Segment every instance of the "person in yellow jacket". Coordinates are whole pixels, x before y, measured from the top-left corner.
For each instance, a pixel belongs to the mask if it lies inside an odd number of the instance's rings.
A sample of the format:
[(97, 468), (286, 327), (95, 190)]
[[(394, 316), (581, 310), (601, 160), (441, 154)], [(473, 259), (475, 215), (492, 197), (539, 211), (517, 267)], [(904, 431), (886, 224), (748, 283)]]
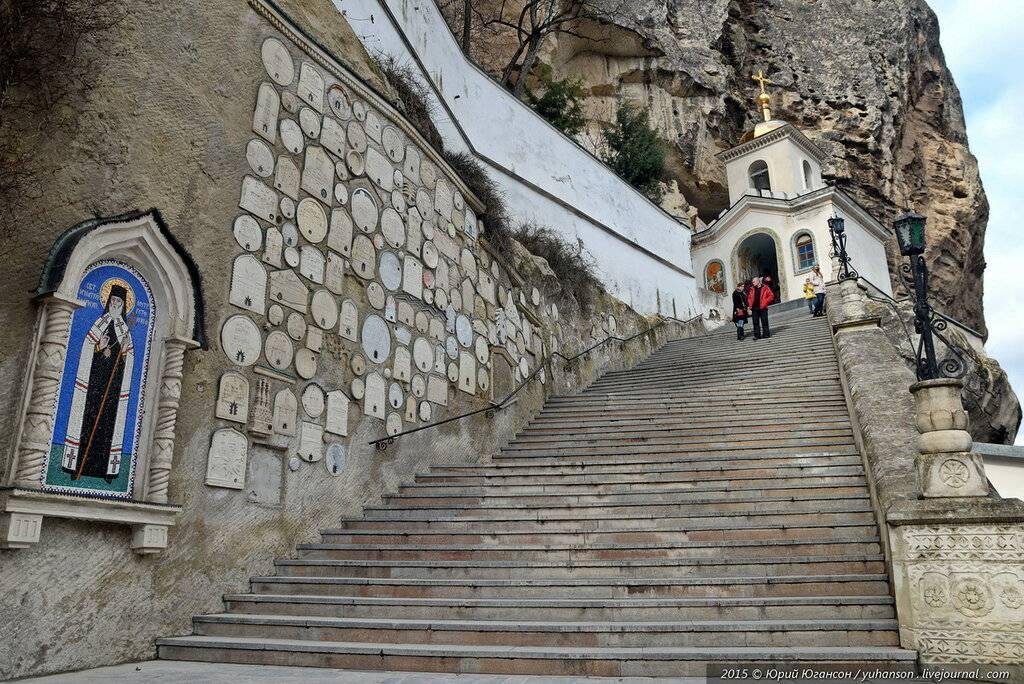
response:
[(814, 285), (811, 282), (810, 278), (808, 276), (803, 285), (803, 295), (808, 306), (809, 313), (814, 314), (814, 307), (816, 298)]

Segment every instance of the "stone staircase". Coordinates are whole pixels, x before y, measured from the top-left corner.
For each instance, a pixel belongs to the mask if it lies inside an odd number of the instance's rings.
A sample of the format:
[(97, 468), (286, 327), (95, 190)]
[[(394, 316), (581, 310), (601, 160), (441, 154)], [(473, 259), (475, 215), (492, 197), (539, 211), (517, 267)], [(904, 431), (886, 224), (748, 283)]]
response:
[(780, 318), (771, 340), (737, 342), (733, 330), (669, 343), (633, 369), (608, 373), (580, 395), (554, 397), (505, 449), (482, 462), (432, 467), (379, 506), (323, 532), (321, 543), (299, 545), (297, 558), (276, 561), (276, 575), (252, 578), (250, 593), (227, 595), (224, 613), (195, 617), (193, 635), (158, 640), (160, 658), (388, 670), (606, 676), (703, 676), (708, 663), (774, 662), (829, 663), (913, 670), (917, 654), (900, 649), (893, 602), (863, 469), (854, 442), (826, 322), (799, 312)]

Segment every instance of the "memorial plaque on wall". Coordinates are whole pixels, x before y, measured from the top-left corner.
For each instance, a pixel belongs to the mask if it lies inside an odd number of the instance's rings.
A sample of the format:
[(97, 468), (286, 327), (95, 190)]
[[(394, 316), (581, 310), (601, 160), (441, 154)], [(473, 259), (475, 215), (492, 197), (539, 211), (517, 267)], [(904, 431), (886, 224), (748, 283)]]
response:
[(349, 120), (352, 116), (352, 100), (348, 91), (340, 85), (334, 84), (328, 89), (327, 98), (329, 109), (336, 116), (343, 121)]
[(299, 341), (303, 339), (307, 328), (305, 320), (302, 316), (296, 312), (291, 312), (288, 317), (286, 329), (290, 337), (294, 340)]
[(229, 297), (229, 303), (262, 315), (265, 310), (266, 300), (267, 274), (262, 264), (252, 254), (244, 254), (235, 259), (232, 269), (232, 276)]
[(376, 229), (379, 213), (377, 203), (368, 191), (364, 188), (359, 187), (352, 190), (350, 204), (353, 221), (360, 230), (367, 233), (371, 233)]
[(300, 126), (293, 119), (283, 118), (279, 125), (282, 145), (292, 154), (299, 154), (303, 151), (305, 144), (304, 136)]
[(273, 271), (270, 275), (270, 300), (304, 313), (307, 311), (308, 301), (308, 288), (294, 272), (290, 270)]
[(317, 138), (320, 134), (321, 127), (320, 116), (314, 111), (307, 107), (303, 107), (299, 113), (299, 120), (300, 126), (303, 132), (308, 138), (313, 139)]
[(381, 118), (376, 111), (368, 108), (366, 114), (364, 121), (364, 126), (367, 136), (376, 143), (381, 143), (382, 138), (381, 135), (384, 124)]
[(336, 294), (342, 294), (344, 285), (344, 260), (337, 254), (328, 250), (325, 268), (324, 281), (324, 285), (332, 292)]
[(394, 209), (389, 207), (383, 210), (380, 218), (381, 230), (384, 237), (390, 246), (396, 248), (402, 246), (405, 242), (405, 227), (402, 219), (398, 212)]
[(311, 418), (318, 418), (323, 412), (326, 406), (326, 395), (323, 389), (317, 383), (310, 383), (302, 392), (301, 402), (304, 411), (307, 416)]
[(240, 489), (244, 488), (247, 450), (247, 440), (243, 434), (231, 428), (223, 428), (214, 432), (208, 454), (208, 462), (206, 478), (206, 484), (213, 486)]
[(221, 346), (227, 357), (237, 364), (243, 366), (249, 366), (255, 363), (259, 356), (262, 346), (262, 340), (259, 329), (253, 321), (244, 315), (236, 315), (229, 318), (224, 324), (221, 331)]
[(239, 206), (243, 209), (253, 214), (259, 218), (276, 224), (278, 219), (278, 202), (276, 192), (254, 177), (246, 175), (243, 180), (242, 191)]
[(405, 159), (402, 165), (402, 169), (405, 176), (414, 184), (420, 184), (420, 175), (419, 171), (420, 163), (420, 154), (418, 149), (412, 145), (407, 145), (405, 152)]
[(323, 253), (316, 248), (310, 245), (302, 245), (300, 252), (301, 256), (300, 267), (300, 274), (315, 283), (322, 284), (324, 279), (325, 259)]
[(353, 341), (357, 341), (358, 323), (358, 311), (356, 306), (353, 301), (345, 299), (342, 303), (339, 318), (339, 335), (344, 338)]
[(402, 285), (402, 290), (416, 298), (422, 298), (423, 274), (423, 268), (421, 263), (413, 257), (406, 256), (404, 262), (404, 275)]
[(364, 321), (361, 336), (361, 341), (364, 352), (369, 360), (374, 363), (382, 363), (390, 356), (391, 342), (389, 329), (386, 322), (380, 317), (374, 314), (369, 314)]
[(402, 301), (398, 303), (398, 321), (403, 324), (409, 326), (415, 326), (415, 311), (413, 307), (409, 302)]
[(344, 445), (337, 443), (332, 443), (327, 446), (324, 463), (328, 473), (334, 476), (339, 476), (345, 467), (346, 459), (346, 453)]
[(275, 369), (281, 371), (286, 370), (291, 364), (294, 352), (294, 347), (292, 342), (286, 334), (278, 330), (274, 330), (268, 335), (264, 347), (264, 354), (269, 364)]
[(380, 255), (378, 268), (380, 280), (384, 287), (389, 290), (393, 291), (398, 289), (402, 282), (402, 269), (398, 258), (393, 252), (383, 251)]
[(324, 443), (323, 442), (323, 427), (319, 424), (307, 421), (301, 421), (299, 427), (299, 442), (296, 449), (296, 454), (302, 459), (308, 462), (314, 462), (320, 460), (323, 456)]
[(220, 379), (215, 416), (219, 418), (244, 424), (248, 421), (249, 393), (249, 382), (244, 376), (237, 372), (229, 371), (223, 374)]
[(408, 349), (404, 347), (397, 347), (394, 354), (392, 370), (392, 377), (397, 380), (408, 382), (411, 378), (411, 355)]
[(342, 125), (336, 120), (330, 117), (325, 117), (322, 123), (320, 138), (321, 144), (329, 151), (339, 158), (344, 158), (346, 152), (345, 131)]
[(326, 431), (330, 433), (347, 437), (348, 431), (347, 427), (350, 401), (347, 395), (342, 390), (336, 390), (327, 393), (327, 400)]
[(386, 401), (386, 383), (384, 378), (379, 374), (375, 372), (367, 375), (365, 382), (364, 397), (363, 401), (364, 407), (364, 414), (382, 419), (385, 419)]
[(448, 383), (446, 379), (435, 375), (429, 375), (427, 379), (427, 388), (426, 397), (428, 401), (440, 405), (447, 405), (448, 393)]
[(297, 374), (304, 379), (310, 379), (316, 374), (317, 366), (317, 357), (310, 349), (302, 347), (295, 353), (295, 366)]
[(306, 347), (315, 352), (321, 352), (323, 345), (324, 331), (319, 328), (313, 326), (307, 327), (306, 343)]
[(469, 394), (476, 394), (476, 358), (472, 353), (463, 351), (459, 355), (458, 384), (460, 390)]
[[(438, 214), (446, 221), (450, 219), (453, 209), (453, 202), (452, 189), (449, 183), (443, 178), (438, 178), (436, 183), (433, 203), (435, 211)], [(439, 226), (444, 226), (443, 221)]]
[(396, 163), (403, 161), (404, 149), (402, 135), (395, 127), (389, 125), (385, 126), (381, 134), (381, 144), (389, 158)]
[(334, 163), (321, 146), (311, 146), (306, 149), (305, 162), (301, 179), (301, 188), (326, 204), (330, 205), (334, 182)]
[(353, 273), (363, 279), (371, 279), (375, 276), (376, 270), (375, 262), (376, 260), (376, 251), (370, 239), (365, 235), (355, 235), (353, 242), (351, 260)]
[(256, 434), (267, 435), (273, 433), (273, 423), (272, 412), (270, 404), (270, 385), (267, 379), (262, 377), (257, 379), (256, 397), (253, 405), (251, 431)]
[(413, 343), (413, 359), (417, 368), (423, 372), (429, 372), (433, 366), (434, 355), (432, 346), (428, 340), (419, 336)]
[(367, 176), (379, 187), (386, 192), (391, 192), (394, 188), (393, 167), (386, 157), (373, 148), (369, 148), (366, 152), (365, 157), (365, 167)]
[(340, 208), (336, 208), (332, 210), (329, 234), (327, 240), (328, 247), (345, 256), (351, 256), (351, 252), (353, 235), (353, 222), (346, 210)]
[(261, 177), (268, 177), (274, 172), (274, 156), (272, 151), (266, 143), (257, 139), (249, 140), (246, 150), (246, 157), (251, 169)]
[(311, 198), (305, 198), (298, 203), (296, 220), (299, 232), (310, 242), (315, 244), (321, 242), (327, 234), (328, 225), (326, 212), (321, 204)]
[(284, 154), (278, 157), (274, 186), (284, 194), (293, 199), (298, 199), (300, 180), (300, 173), (298, 168), (294, 162)]
[(303, 62), (300, 67), (299, 80), (297, 90), (298, 96), (312, 107), (318, 112), (323, 112), (323, 101), (325, 84), (324, 79), (318, 68), (311, 63), (307, 62)]
[(338, 309), (337, 302), (333, 295), (326, 290), (318, 290), (313, 294), (311, 306), (311, 313), (315, 322), (320, 328), (327, 329), (333, 329), (338, 319)]
[(353, 151), (361, 155), (367, 151), (367, 140), (365, 132), (361, 124), (357, 121), (350, 121), (346, 127), (348, 142)]
[(253, 119), (253, 131), (273, 145), (276, 141), (277, 123), (280, 110), (280, 98), (275, 88), (270, 83), (262, 83), (259, 89)]
[(274, 432), (279, 434), (291, 436), (296, 434), (297, 424), (297, 399), (291, 390), (284, 389), (275, 394), (273, 405), (273, 418)]
[(244, 249), (251, 252), (259, 250), (262, 244), (262, 231), (257, 221), (251, 215), (239, 215), (235, 220), (233, 226), (233, 234), (237, 243)]
[(294, 78), (294, 63), (287, 49), (282, 42), (274, 38), (267, 38), (263, 43), (261, 49), (261, 57), (266, 70), (272, 79), (281, 86), (288, 86)]

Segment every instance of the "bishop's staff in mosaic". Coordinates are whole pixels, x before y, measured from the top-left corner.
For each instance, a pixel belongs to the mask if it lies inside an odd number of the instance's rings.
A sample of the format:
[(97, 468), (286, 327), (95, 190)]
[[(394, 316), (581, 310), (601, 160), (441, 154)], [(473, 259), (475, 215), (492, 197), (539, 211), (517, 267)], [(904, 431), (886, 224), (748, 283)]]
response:
[(104, 478), (109, 484), (120, 472), (126, 418), (134, 365), (134, 350), (130, 333), (134, 318), (130, 313), (134, 307), (136, 296), (126, 281), (116, 278), (105, 281), (100, 292), (100, 301), (104, 302), (105, 309), (86, 335), (81, 347), (61, 466), (75, 480), (85, 477)]

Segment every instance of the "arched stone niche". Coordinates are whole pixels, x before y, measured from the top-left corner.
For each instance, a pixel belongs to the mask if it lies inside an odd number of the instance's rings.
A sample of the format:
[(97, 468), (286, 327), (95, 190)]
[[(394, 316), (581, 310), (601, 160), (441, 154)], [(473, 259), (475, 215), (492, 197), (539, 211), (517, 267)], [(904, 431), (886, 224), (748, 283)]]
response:
[(202, 304), (197, 271), (189, 256), (171, 235), (155, 210), (84, 222), (65, 232), (52, 246), (44, 267), (36, 297), (38, 311), (33, 347), (28, 361), (12, 466), (0, 500), (0, 548), (23, 548), (39, 541), (43, 520), (46, 516), (119, 523), (132, 526), (131, 547), (141, 553), (154, 553), (166, 547), (168, 529), (180, 507), (168, 504), (168, 491), (185, 350), (205, 345)]

